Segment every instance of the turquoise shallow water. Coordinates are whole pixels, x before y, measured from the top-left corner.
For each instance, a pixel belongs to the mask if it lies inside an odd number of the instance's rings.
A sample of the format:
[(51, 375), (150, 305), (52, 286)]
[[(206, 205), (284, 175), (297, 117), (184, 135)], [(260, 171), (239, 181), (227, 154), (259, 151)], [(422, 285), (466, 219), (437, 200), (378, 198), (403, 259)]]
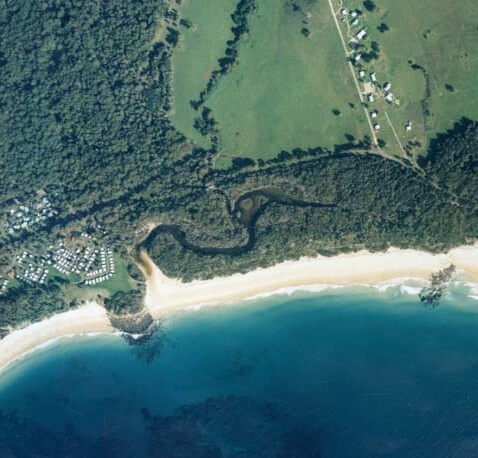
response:
[(74, 338), (35, 353), (0, 377), (0, 457), (238, 457), (478, 457), (478, 301), (468, 298), (463, 288), (455, 287), (452, 294), (435, 310), (425, 310), (414, 296), (401, 296), (397, 287), (382, 293), (365, 289), (341, 290), (312, 294), (299, 293), (251, 301), (236, 307), (215, 307), (164, 321), (161, 333), (145, 347), (133, 348), (116, 336)]

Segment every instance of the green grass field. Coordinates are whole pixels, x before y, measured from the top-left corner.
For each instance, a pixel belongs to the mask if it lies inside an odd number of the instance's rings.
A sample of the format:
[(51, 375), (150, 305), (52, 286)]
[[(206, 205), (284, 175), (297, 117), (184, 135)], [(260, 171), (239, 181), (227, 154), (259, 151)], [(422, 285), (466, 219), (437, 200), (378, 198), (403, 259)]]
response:
[[(249, 17), (249, 34), (243, 36), (239, 49), (239, 58), (234, 69), (220, 80), (219, 85), (206, 102), (218, 124), (221, 149), (213, 164), (219, 168), (228, 167), (233, 157), (272, 158), (283, 150), (320, 146), (329, 148), (346, 142), (346, 133), (359, 140), (370, 133), (333, 19), (328, 3), (324, 0), (257, 0), (258, 10)], [(362, 0), (344, 0), (342, 4), (350, 10), (358, 9), (363, 13), (353, 33), (366, 26), (368, 36), (364, 43), (378, 42), (380, 49), (380, 58), (369, 63), (361, 62), (367, 74), (362, 83), (368, 81), (370, 72), (376, 72), (380, 84), (389, 81), (398, 104), (388, 104), (382, 98), (368, 105), (370, 110), (377, 109), (381, 128), (377, 136), (387, 143), (383, 150), (386, 154), (402, 156), (402, 146), (413, 143), (412, 155), (425, 154), (430, 140), (451, 127), (461, 116), (478, 119), (478, 54), (473, 50), (477, 31), (478, 3), (474, 0), (451, 2), (447, 0), (375, 0), (376, 9), (372, 13), (365, 9)], [(174, 56), (174, 90), (175, 98), (173, 122), (180, 130), (202, 146), (207, 146), (207, 140), (192, 127), (197, 113), (188, 104), (205, 88), (209, 74), (224, 51), (228, 39), (232, 38), (230, 14), (236, 1), (187, 1), (182, 7), (182, 17), (191, 20), (195, 27), (182, 32), (181, 46)], [(423, 71), (411, 68), (411, 64), (417, 64), (426, 71), (430, 94), (425, 105), (426, 79)], [(383, 22), (390, 29), (382, 34), (376, 27)], [(407, 133), (405, 125), (410, 120), (413, 124), (413, 130)], [(332, 0), (335, 10), (339, 10), (340, 0)], [(307, 38), (301, 31), (304, 27), (310, 32)], [(345, 34), (345, 24), (341, 22), (341, 29)]]
[[(296, 147), (306, 148), (320, 146), (331, 148), (336, 144), (346, 143), (345, 134), (350, 134), (357, 138), (363, 138), (369, 132), (351, 75), (345, 62), (345, 57), (327, 2), (304, 2), (310, 5), (300, 11), (293, 11), (289, 2), (282, 0), (275, 2), (259, 0), (257, 12), (250, 18), (250, 36), (244, 40), (239, 49), (239, 64), (222, 81), (207, 103), (218, 122), (224, 153), (255, 158), (272, 158), (282, 150), (290, 150)], [(311, 32), (307, 38), (300, 32), (304, 26)], [(341, 114), (337, 117), (332, 110), (339, 110)], [(349, 103), (353, 103), (356, 108), (350, 108)]]
[(68, 276), (62, 273), (54, 267), (50, 265), (49, 270), (47, 277), (47, 283), (49, 280), (53, 280), (55, 278), (59, 278), (66, 281), (71, 281), (71, 276), (72, 275)]
[(114, 256), (115, 262), (116, 272), (114, 276), (110, 279), (97, 284), (98, 285), (91, 286), (91, 288), (107, 290), (111, 295), (118, 291), (122, 291), (126, 292), (132, 290), (132, 281), (129, 276), (127, 269), (127, 262), (118, 256)]
[(181, 17), (192, 22), (192, 26), (189, 30), (181, 26), (179, 47), (173, 57), (173, 111), (170, 118), (177, 129), (203, 147), (208, 146), (208, 141), (193, 126), (194, 120), (199, 115), (190, 105), (190, 101), (197, 98), (199, 94), (206, 86), (210, 72), (216, 68), (218, 59), (223, 56), (226, 45), (226, 41), (230, 38), (232, 22), (230, 16), (236, 4), (235, 0), (184, 0), (184, 4), (181, 8)]
[[(460, 117), (478, 118), (478, 76), (478, 54), (474, 50), (477, 33), (478, 2), (474, 0), (461, 0), (457, 3), (446, 0), (399, 0), (375, 0), (376, 9), (372, 12), (366, 11), (361, 0), (348, 0), (343, 3), (349, 9), (360, 9), (363, 13), (358, 27), (366, 26), (368, 34), (368, 43), (373, 40), (379, 44), (381, 51), (379, 59), (370, 64), (364, 64), (367, 68), (367, 75), (372, 71), (376, 71), (379, 82), (392, 82), (392, 91), (400, 100), (400, 106), (391, 106), (385, 103), (373, 107), (382, 112), (386, 109), (403, 145), (412, 140), (419, 141), (422, 146), (416, 153), (424, 154), (429, 141), (439, 133), (451, 128)], [(429, 116), (424, 116), (422, 101), (425, 95), (425, 78), (421, 71), (412, 70), (410, 62), (417, 64), (425, 69), (429, 78), (430, 96), (428, 102)], [(389, 145), (397, 146), (392, 134), (381, 132), (380, 136), (386, 139)], [(390, 30), (383, 33), (376, 29), (380, 23), (386, 23)], [(408, 120), (413, 122), (412, 132), (406, 132), (404, 127)], [(379, 121), (381, 125), (386, 126), (385, 120), (382, 116)], [(453, 91), (445, 89), (447, 84), (453, 87)], [(334, 0), (335, 5), (339, 5), (338, 0)]]
[[(127, 263), (123, 258), (115, 255), (114, 257), (115, 261), (116, 273), (114, 277), (110, 279), (94, 285), (84, 285), (79, 287), (75, 284), (69, 284), (64, 287), (64, 297), (69, 301), (73, 299), (84, 300), (94, 300), (98, 295), (105, 296), (110, 296), (119, 291), (127, 292), (134, 288), (135, 281), (128, 276)], [(66, 277), (58, 272), (59, 277), (73, 279), (70, 277)]]

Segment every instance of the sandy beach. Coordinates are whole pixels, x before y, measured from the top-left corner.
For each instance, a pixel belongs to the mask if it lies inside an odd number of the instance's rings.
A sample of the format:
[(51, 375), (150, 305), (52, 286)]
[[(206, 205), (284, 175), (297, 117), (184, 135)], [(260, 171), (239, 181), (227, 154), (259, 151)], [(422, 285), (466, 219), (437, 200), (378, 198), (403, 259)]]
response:
[[(145, 305), (155, 319), (208, 305), (229, 304), (248, 298), (276, 292), (283, 292), (312, 286), (331, 285), (374, 285), (398, 279), (428, 279), (431, 274), (453, 263), (457, 268), (457, 279), (478, 284), (478, 244), (471, 246), (456, 248), (445, 254), (434, 254), (413, 250), (390, 249), (384, 253), (371, 253), (366, 251), (329, 257), (304, 258), (296, 261), (287, 261), (268, 268), (258, 269), (245, 274), (236, 274), (226, 277), (219, 277), (209, 280), (201, 280), (185, 283), (178, 279), (170, 278), (163, 274), (146, 253), (142, 253), (143, 262), (148, 264), (147, 289), (145, 299)], [(114, 331), (109, 322), (105, 309), (93, 301), (74, 310), (58, 314), (44, 321), (16, 330), (0, 341), (0, 372), (10, 363), (25, 354), (52, 341), (68, 336), (91, 333), (109, 333)]]
[(365, 251), (331, 257), (302, 258), (296, 261), (287, 261), (268, 268), (254, 270), (245, 274), (236, 274), (226, 277), (219, 277), (209, 280), (199, 280), (188, 283), (166, 277), (144, 252), (143, 260), (148, 263), (151, 273), (147, 281), (147, 291), (145, 303), (155, 318), (200, 305), (226, 304), (271, 292), (314, 285), (352, 285), (357, 284), (372, 285), (403, 278), (429, 279), (431, 274), (453, 263), (457, 269), (457, 278), (474, 283), (478, 282), (478, 244), (457, 248), (445, 254), (434, 254), (413, 250), (403, 250), (392, 248), (383, 253), (372, 253)]
[(0, 341), (0, 373), (12, 362), (33, 350), (55, 340), (70, 336), (89, 333), (100, 333), (113, 332), (114, 330), (110, 324), (105, 309), (94, 302), (90, 302), (74, 310), (57, 314), (43, 321), (32, 324), (22, 329), (16, 330)]

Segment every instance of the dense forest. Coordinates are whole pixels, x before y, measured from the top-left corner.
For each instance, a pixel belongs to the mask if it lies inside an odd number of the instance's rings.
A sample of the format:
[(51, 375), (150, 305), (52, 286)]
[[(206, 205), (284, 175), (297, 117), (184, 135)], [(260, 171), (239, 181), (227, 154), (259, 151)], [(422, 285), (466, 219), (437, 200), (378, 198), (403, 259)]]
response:
[[(46, 188), (60, 195), (59, 215), (34, 232), (15, 239), (0, 237), (0, 268), (5, 268), (18, 251), (59, 240), (81, 227), (96, 227), (99, 223), (109, 231), (104, 237), (117, 253), (133, 262), (128, 253), (141, 242), (165, 273), (189, 280), (250, 269), (305, 255), (330, 254), (359, 249), (383, 250), (391, 245), (439, 251), (478, 239), (478, 125), (465, 118), (431, 143), (429, 155), (421, 159), (419, 169), (366, 153), (367, 143), (333, 152), (321, 149), (282, 151), (270, 162), (236, 159), (229, 170), (216, 170), (211, 165), (217, 151), (198, 148), (173, 127), (167, 118), (171, 107), (171, 57), (181, 32), (175, 12), (180, 0), (147, 0), (107, 2), (92, 0), (3, 1), (0, 10), (0, 187), (2, 207), (8, 200)], [(75, 306), (76, 301), (65, 301), (61, 284), (53, 283), (41, 288), (17, 286), (0, 298), (0, 327), (5, 332), (16, 324)], [(227, 46), (224, 59), (217, 66), (225, 72), (234, 62), (238, 37), (247, 31), (247, 16), (254, 7), (254, 2), (241, 0), (234, 13), (233, 39)], [(137, 292), (117, 295), (105, 301), (106, 307), (115, 312), (138, 310)], [(146, 239), (149, 227), (163, 224)], [(206, 115), (204, 129), (214, 129)], [(158, 27), (167, 27), (162, 40)]]
[[(145, 247), (166, 273), (188, 279), (249, 270), (257, 266), (267, 266), (280, 261), (319, 254), (328, 255), (365, 248), (376, 251), (386, 249), (391, 246), (419, 248), (435, 252), (444, 251), (461, 244), (470, 243), (478, 238), (478, 215), (477, 194), (478, 124), (463, 119), (454, 129), (433, 142), (429, 157), (423, 161), (423, 170), (418, 170), (377, 156), (348, 153), (260, 169), (237, 172), (233, 179), (230, 172), (212, 172), (210, 178), (215, 184), (215, 195), (220, 188), (224, 193), (225, 203), (216, 206), (217, 218), (205, 218), (191, 206), (189, 222), (182, 219), (181, 231), (161, 227), (146, 240)], [(275, 190), (275, 195), (264, 198), (256, 206), (253, 217), (241, 223), (241, 211), (228, 202), (240, 199), (247, 191), (255, 190)], [(236, 243), (231, 245), (231, 233), (223, 223), (229, 220), (244, 230), (235, 238)], [(241, 248), (247, 245), (247, 249), (230, 250), (230, 246)], [(248, 205), (254, 207), (254, 199), (250, 197)], [(222, 235), (225, 240), (221, 243), (216, 239)], [(195, 220), (196, 214), (201, 217), (200, 224)], [(251, 235), (254, 243), (246, 242)]]
[(11, 326), (23, 323), (40, 320), (47, 315), (69, 310), (77, 306), (76, 300), (66, 301), (60, 294), (60, 287), (56, 284), (51, 284), (46, 287), (23, 286), (20, 288), (11, 288), (6, 295), (0, 295), (0, 338), (4, 337), (8, 332)]

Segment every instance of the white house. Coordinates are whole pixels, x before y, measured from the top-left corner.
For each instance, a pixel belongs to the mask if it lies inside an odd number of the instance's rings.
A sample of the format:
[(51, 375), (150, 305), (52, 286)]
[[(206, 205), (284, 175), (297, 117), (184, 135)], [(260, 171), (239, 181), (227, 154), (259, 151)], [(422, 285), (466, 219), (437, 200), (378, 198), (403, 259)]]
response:
[(358, 74), (360, 78), (363, 78), (365, 75), (365, 71), (363, 70), (359, 70)]
[(370, 74), (370, 78), (372, 82), (376, 82), (377, 81), (376, 77), (376, 73), (374, 72)]
[(360, 40), (364, 38), (366, 35), (366, 29), (362, 29), (356, 34), (356, 38)]
[(391, 103), (392, 101), (393, 103), (393, 94), (391, 93), (387, 93), (385, 96), (386, 101)]
[(378, 117), (378, 112), (377, 110), (373, 110), (375, 111), (371, 112), (371, 116), (374, 120), (375, 119)]
[(374, 97), (373, 93), (369, 93), (367, 97), (369, 102), (374, 102)]
[(380, 124), (376, 123), (377, 124), (373, 124), (375, 125), (373, 126), (375, 130), (380, 130)]
[(386, 91), (390, 91), (391, 87), (391, 83), (387, 82), (384, 85), (384, 90)]

